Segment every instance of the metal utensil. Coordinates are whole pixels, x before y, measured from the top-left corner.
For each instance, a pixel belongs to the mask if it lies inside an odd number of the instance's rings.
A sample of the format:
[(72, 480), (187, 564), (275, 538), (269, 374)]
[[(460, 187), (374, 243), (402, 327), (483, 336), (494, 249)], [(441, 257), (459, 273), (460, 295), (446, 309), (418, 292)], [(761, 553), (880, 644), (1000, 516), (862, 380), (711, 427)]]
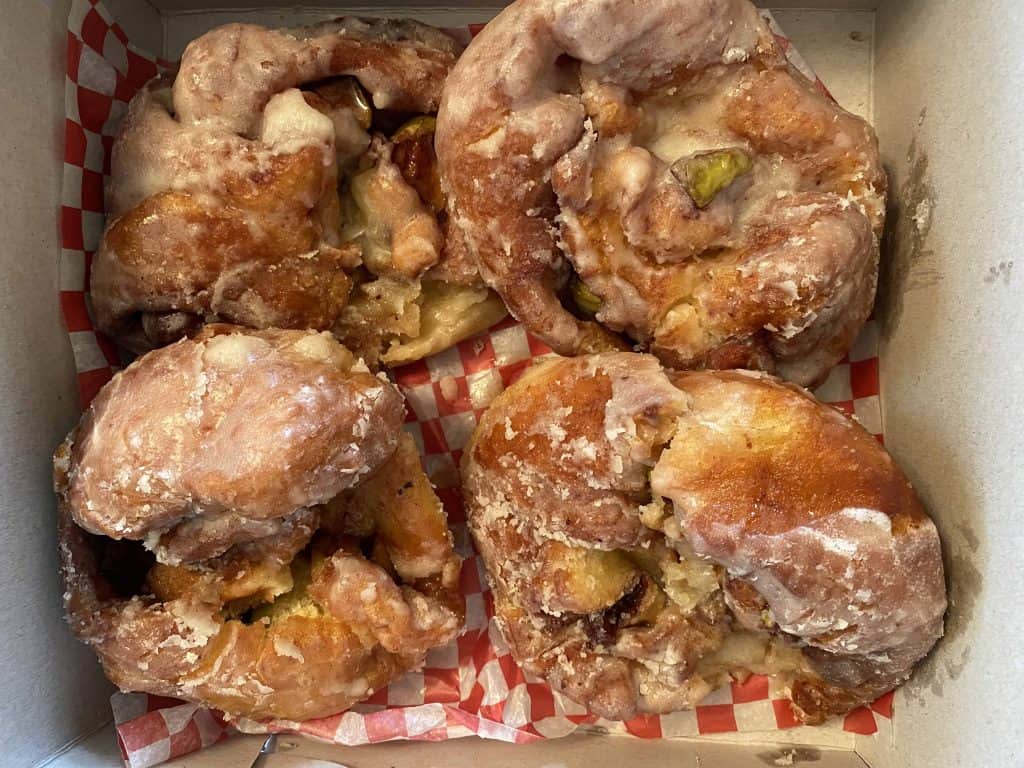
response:
[(249, 768), (264, 768), (267, 764), (267, 756), (277, 752), (277, 734), (270, 734), (264, 741), (258, 754)]

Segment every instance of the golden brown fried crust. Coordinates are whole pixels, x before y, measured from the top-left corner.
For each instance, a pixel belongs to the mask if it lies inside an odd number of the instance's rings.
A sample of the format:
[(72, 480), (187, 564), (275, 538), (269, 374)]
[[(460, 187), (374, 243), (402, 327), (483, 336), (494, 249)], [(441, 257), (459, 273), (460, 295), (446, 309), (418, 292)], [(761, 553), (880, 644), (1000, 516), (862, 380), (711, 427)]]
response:
[(437, 29), (412, 20), (362, 19), (347, 17), (295, 30), (269, 30), (255, 25), (238, 23), (221, 26), (190, 43), (183, 57), (174, 88), (174, 104), (184, 124), (212, 122), (242, 136), (251, 136), (257, 129), (260, 113), (271, 97), (285, 89), (343, 74), (355, 76), (372, 96), (376, 107), (416, 113), (436, 112), (442, 81), (461, 50), (454, 38)]
[(722, 599), (698, 597), (696, 610), (688, 614), (666, 599), (664, 589), (644, 570), (641, 561), (676, 563), (676, 555), (664, 546), (650, 550), (654, 534), (641, 523), (641, 508), (649, 502), (647, 477), (687, 398), (664, 377), (654, 357), (619, 353), (571, 360), (557, 359), (533, 367), (518, 383), (497, 398), (483, 417), (463, 457), (463, 480), (469, 526), (486, 565), (495, 594), (497, 616), (518, 661), (594, 711), (607, 717), (626, 718), (637, 712), (679, 709), (692, 701), (694, 693), (687, 681), (702, 651), (717, 646), (724, 628)]
[[(179, 339), (210, 319), (258, 327), (333, 329), (345, 308), (362, 252), (358, 244), (342, 241), (339, 173), (351, 171), (370, 144), (369, 128), (324, 78), (357, 77), (377, 108), (416, 113), (436, 112), (442, 83), (461, 47), (445, 33), (414, 22), (341, 19), (301, 30), (279, 31), (238, 23), (219, 28), (189, 44), (175, 80), (155, 79), (134, 98), (114, 147), (108, 225), (92, 269), (92, 294), (97, 326), (131, 350), (141, 352)], [(429, 206), (417, 202), (406, 220), (393, 221), (395, 258), (414, 280), (440, 260), (443, 242)], [(398, 177), (381, 211), (405, 211), (432, 170), (421, 147), (415, 185)], [(432, 248), (409, 255), (407, 245), (432, 236)], [(295, 89), (302, 85), (319, 90), (304, 94)]]
[(87, 534), (63, 514), (61, 543), (68, 615), (73, 631), (96, 651), (109, 678), (123, 690), (143, 691), (197, 701), (231, 714), (254, 718), (309, 719), (339, 713), (405, 672), (422, 664), (426, 651), (453, 638), (462, 624), (462, 612), (456, 591), (445, 592), (446, 603), (403, 586), (400, 591), (377, 567), (361, 560), (362, 569), (391, 591), (380, 590), (378, 611), (419, 621), (417, 634), (405, 632), (400, 625), (396, 634), (368, 623), (365, 616), (353, 609), (367, 585), (354, 594), (345, 590), (358, 586), (339, 577), (333, 563), (357, 560), (341, 551), (314, 573), (309, 594), (334, 593), (332, 601), (317, 601), (314, 615), (295, 613), (248, 624), (225, 615), (225, 606), (196, 590), (166, 601), (149, 594), (135, 597), (103, 596), (110, 589), (96, 569)]
[(665, 373), (652, 357), (623, 352), (542, 362), (498, 398), (483, 417), (464, 455), (463, 478), (469, 524), (495, 591), (496, 613), (517, 661), (602, 716), (616, 718), (692, 707), (731, 674), (768, 673), (790, 685), (797, 717), (811, 724), (868, 702), (903, 681), (940, 636), (946, 602), (938, 535), (905, 477), (874, 438), (855, 423), (798, 388), (762, 374), (741, 372)]
[[(317, 199), (325, 189), (323, 162), (318, 151), (307, 147), (295, 154), (275, 157), (263, 173), (239, 181), (225, 179), (225, 191), (217, 205), (211, 206), (199, 195), (183, 192), (159, 192), (110, 222), (92, 274), (91, 288), (99, 326), (119, 339), (126, 333), (137, 333), (135, 312), (146, 312), (148, 317), (173, 312), (202, 318), (210, 314), (252, 327), (331, 328), (347, 299), (351, 282), (343, 269), (359, 256), (354, 245), (326, 245), (323, 224), (310, 215), (307, 199)], [(253, 220), (264, 222), (264, 227), (250, 226)], [(141, 347), (153, 346), (140, 338)]]
[[(458, 574), (459, 559), (452, 551), (452, 539), (443, 515), (437, 515), (435, 493), (420, 465), (420, 457), (412, 437), (402, 432), (396, 454), (352, 493), (346, 504), (347, 514), (374, 521), (377, 539), (387, 551), (389, 562), (405, 583), (416, 584), (421, 580), (429, 580), (440, 571), (445, 571), (445, 588), (452, 589), (456, 584), (450, 580)], [(439, 569), (437, 563), (448, 564)]]
[[(655, 491), (672, 490), (685, 479), (688, 522), (701, 529), (742, 524), (749, 534), (774, 535), (819, 520), (835, 512), (838, 499), (846, 506), (879, 511), (891, 519), (894, 530), (900, 533), (928, 519), (907, 478), (873, 436), (837, 410), (824, 406), (798, 387), (782, 384), (772, 378), (739, 372), (683, 373), (670, 376), (679, 388), (691, 397), (692, 413), (681, 418), (672, 444), (663, 457), (666, 486)], [(750, 509), (757, 508), (758, 515), (750, 519)]]
[[(303, 720), (338, 713), (422, 662), (428, 649), (449, 642), (461, 628), (465, 604), (458, 590), (459, 558), (454, 554), (442, 507), (419, 465), (415, 446), (407, 436), (399, 441), (397, 451), (376, 461), (368, 452), (362, 459), (379, 468), (366, 482), (294, 519), (271, 537), (234, 545), (224, 554), (192, 563), (160, 563), (137, 542), (88, 533), (78, 522), (81, 499), (71, 491), (82, 468), (74, 433), (55, 455), (55, 484), (59, 501), (59, 548), (66, 589), (64, 601), (72, 631), (96, 651), (108, 676), (118, 687), (193, 700), (240, 717)], [(307, 390), (323, 386), (328, 395), (337, 395), (316, 362), (308, 359)], [(279, 475), (302, 474), (300, 458), (286, 453), (277, 455)], [(286, 370), (269, 367), (263, 359), (248, 364), (288, 389)], [(370, 546), (385, 553), (393, 569), (366, 560), (360, 552)], [(208, 449), (208, 462), (228, 458), (223, 447)], [(363, 434), (365, 441), (381, 441), (382, 424)], [(351, 410), (344, 398), (331, 400), (334, 411)], [(301, 405), (291, 408), (295, 427), (301, 431)], [(316, 334), (273, 332), (286, 337), (326, 338)], [(360, 530), (344, 522), (350, 514), (353, 520), (367, 516)], [(149, 355), (145, 360), (196, 342), (186, 342)], [(105, 409), (124, 407), (124, 402), (110, 397)], [(331, 464), (323, 463), (322, 474), (332, 474)], [(230, 412), (213, 421), (231, 422)]]
[[(946, 600), (938, 535), (905, 475), (871, 435), (844, 415), (815, 401), (806, 391), (767, 377), (739, 372), (677, 374), (675, 383), (692, 398), (691, 413), (683, 416), (651, 479), (653, 492), (672, 500), (680, 531), (699, 554), (713, 559), (757, 589), (779, 631), (802, 640), (806, 654), (825, 682), (846, 690), (845, 696), (863, 704), (902, 681), (941, 635)], [(826, 699), (830, 686), (805, 680), (804, 690), (820, 690)], [(841, 703), (827, 711), (819, 701), (817, 712), (831, 715), (843, 710)], [(821, 720), (807, 708), (809, 720)]]
[[(438, 118), (438, 154), (454, 223), (461, 229), (486, 281), (500, 293), (514, 315), (562, 355), (609, 349), (611, 332), (623, 333), (675, 367), (726, 367), (737, 363), (770, 370), (806, 386), (818, 380), (847, 350), (873, 304), (886, 184), (873, 131), (864, 121), (843, 111), (787, 65), (765, 23), (746, 0), (587, 3), (519, 0), (497, 17), (471, 44), (449, 76)], [(684, 168), (703, 152), (726, 150), (741, 151), (751, 163), (745, 174), (704, 201), (686, 185)], [(596, 322), (579, 320), (559, 302), (558, 294), (573, 271), (596, 298)]]

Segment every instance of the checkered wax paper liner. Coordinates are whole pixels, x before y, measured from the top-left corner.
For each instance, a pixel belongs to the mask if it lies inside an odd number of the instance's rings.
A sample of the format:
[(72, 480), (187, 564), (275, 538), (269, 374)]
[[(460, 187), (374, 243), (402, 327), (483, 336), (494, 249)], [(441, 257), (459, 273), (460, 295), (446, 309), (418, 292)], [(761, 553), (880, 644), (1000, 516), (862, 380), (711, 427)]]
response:
[[(428, 360), (392, 372), (409, 401), (406, 427), (417, 440), (427, 470), (445, 506), (464, 564), (461, 582), (467, 605), (467, 630), (450, 645), (429, 652), (424, 669), (410, 673), (346, 713), (304, 723), (235, 721), (191, 703), (144, 694), (114, 694), (112, 705), (122, 756), (131, 768), (149, 767), (212, 744), (236, 731), (296, 732), (336, 743), (354, 745), (398, 739), (438, 740), (474, 735), (517, 743), (564, 735), (580, 727), (649, 738), (774, 731), (797, 725), (787, 701), (768, 679), (757, 675), (714, 692), (694, 710), (615, 723), (596, 718), (517, 666), (492, 620), (493, 607), (482, 566), (468, 536), (458, 482), (458, 466), (463, 446), (490, 400), (515, 380), (532, 361), (550, 350), (511, 319)], [(104, 224), (104, 192), (113, 138), (130, 99), (153, 75), (174, 65), (137, 50), (99, 0), (74, 0), (69, 18), (63, 191), (60, 212), (60, 299), (74, 354), (83, 408), (121, 365), (114, 344), (93, 329), (89, 309), (88, 277), (91, 259), (99, 244)], [(877, 326), (870, 321), (845, 360), (837, 366), (816, 395), (856, 418), (882, 440), (878, 391)], [(891, 733), (891, 694), (817, 730), (819, 735)], [(826, 91), (769, 16), (775, 34), (792, 63)]]

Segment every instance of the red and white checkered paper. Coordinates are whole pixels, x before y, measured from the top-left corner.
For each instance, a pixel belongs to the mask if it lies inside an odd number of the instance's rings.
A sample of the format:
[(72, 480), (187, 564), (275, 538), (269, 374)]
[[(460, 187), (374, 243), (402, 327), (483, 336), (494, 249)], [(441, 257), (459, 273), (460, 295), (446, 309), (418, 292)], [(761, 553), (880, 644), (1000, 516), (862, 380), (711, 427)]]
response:
[[(461, 452), (489, 400), (518, 378), (534, 359), (551, 351), (509, 318), (487, 332), (428, 359), (392, 372), (409, 403), (406, 427), (417, 440), (427, 470), (445, 506), (458, 549), (465, 558), (461, 582), (467, 605), (466, 631), (455, 641), (430, 653), (422, 670), (410, 673), (346, 713), (304, 723), (234, 721), (194, 704), (145, 694), (114, 694), (112, 704), (121, 752), (129, 768), (146, 768), (210, 745), (236, 732), (296, 732), (339, 744), (354, 745), (398, 739), (439, 740), (472, 735), (519, 743), (565, 735), (580, 726), (649, 738), (780, 730), (797, 725), (786, 699), (766, 677), (755, 676), (715, 692), (693, 711), (642, 717), (623, 723), (600, 720), (517, 667), (492, 619), (493, 606), (482, 565), (469, 538), (457, 477)], [(89, 311), (88, 277), (91, 259), (100, 242), (104, 223), (104, 191), (114, 134), (130, 99), (146, 81), (172, 65), (136, 49), (99, 0), (74, 0), (69, 18), (63, 194), (60, 212), (60, 299), (74, 354), (83, 408), (121, 365), (115, 345), (93, 329)], [(846, 360), (837, 366), (816, 395), (856, 418), (881, 441), (876, 325), (870, 321)], [(866, 735), (890, 730), (892, 694), (821, 728)], [(780, 43), (795, 65), (824, 88), (769, 17)]]

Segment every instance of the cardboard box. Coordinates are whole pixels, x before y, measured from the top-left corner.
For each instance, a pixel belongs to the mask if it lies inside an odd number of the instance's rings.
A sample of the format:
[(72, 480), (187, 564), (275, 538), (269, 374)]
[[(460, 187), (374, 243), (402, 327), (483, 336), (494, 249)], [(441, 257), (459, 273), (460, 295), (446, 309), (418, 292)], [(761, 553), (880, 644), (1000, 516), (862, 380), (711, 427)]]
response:
[[(841, 103), (873, 120), (892, 181), (894, 207), (880, 296), (882, 405), (888, 448), (904, 466), (943, 534), (951, 596), (946, 639), (897, 695), (894, 741), (851, 736), (842, 749), (819, 749), (802, 729), (798, 746), (747, 740), (647, 741), (585, 734), (523, 747), (468, 739), (436, 744), (399, 743), (349, 749), (302, 742), (267, 761), (268, 768), (309, 765), (305, 758), (357, 766), (454, 765), (650, 765), (735, 766), (815, 763), (816, 768), (1024, 765), (1018, 732), (1024, 659), (1014, 643), (1022, 628), (1017, 605), (1024, 583), (1020, 554), (1024, 541), (1016, 520), (1024, 487), (1024, 393), (1014, 384), (1024, 371), (1024, 262), (1015, 252), (1024, 244), (1024, 126), (1024, 60), (1018, 55), (1024, 8), (1017, 0), (967, 4), (944, 0), (808, 0), (776, 3), (778, 20)], [(49, 454), (78, 416), (71, 346), (60, 317), (56, 214), (62, 177), (65, 31), (70, 0), (0, 0), (0, 114), (6, 118), (0, 158), (0, 230), (5, 234), (0, 299), (6, 321), (0, 345), (4, 387), (0, 399), (0, 585), (0, 616), (6, 617), (0, 669), (5, 765), (116, 766), (120, 761), (109, 725), (109, 688), (89, 650), (73, 640), (63, 623), (56, 561)], [(485, 20), (494, 14), (494, 4), (415, 1), (371, 7), (312, 1), (301, 12), (256, 0), (106, 0), (135, 43), (173, 59), (187, 40), (228, 19), (289, 23), (346, 12), (409, 15), (443, 25)], [(169, 765), (249, 766), (263, 738), (244, 736)]]

